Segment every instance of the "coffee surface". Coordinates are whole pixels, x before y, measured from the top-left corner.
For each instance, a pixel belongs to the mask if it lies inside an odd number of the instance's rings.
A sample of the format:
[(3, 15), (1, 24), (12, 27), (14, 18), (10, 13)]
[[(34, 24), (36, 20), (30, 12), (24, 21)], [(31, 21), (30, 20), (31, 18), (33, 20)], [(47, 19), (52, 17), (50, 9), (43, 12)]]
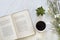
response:
[(39, 31), (43, 31), (46, 27), (46, 25), (44, 21), (39, 21), (36, 23), (36, 27)]

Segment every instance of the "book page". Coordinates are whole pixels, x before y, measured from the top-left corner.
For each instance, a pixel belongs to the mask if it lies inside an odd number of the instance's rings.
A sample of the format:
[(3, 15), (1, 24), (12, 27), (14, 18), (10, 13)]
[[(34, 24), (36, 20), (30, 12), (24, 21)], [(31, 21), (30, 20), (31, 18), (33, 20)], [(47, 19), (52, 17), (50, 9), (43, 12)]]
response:
[(0, 34), (0, 40), (2, 40), (1, 33)]
[(13, 25), (11, 18), (11, 16), (3, 16), (5, 17), (0, 17), (0, 31), (2, 39), (3, 40), (16, 39), (17, 38), (16, 35)]
[(26, 9), (25, 11), (19, 12), (16, 13), (12, 15), (12, 16), (15, 26), (18, 38), (21, 38), (29, 36), (34, 34), (34, 30), (33, 27), (30, 16), (29, 17), (29, 13)]

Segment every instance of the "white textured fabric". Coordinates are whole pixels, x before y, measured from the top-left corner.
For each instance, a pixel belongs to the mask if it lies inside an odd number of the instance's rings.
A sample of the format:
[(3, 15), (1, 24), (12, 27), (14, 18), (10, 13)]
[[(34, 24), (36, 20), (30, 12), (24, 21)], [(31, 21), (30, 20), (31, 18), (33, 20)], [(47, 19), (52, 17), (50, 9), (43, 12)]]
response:
[[(46, 0), (0, 0), (0, 16), (8, 15), (8, 14), (11, 14), (18, 11), (20, 11), (25, 9), (28, 9), (30, 13), (33, 23), (35, 25), (34, 23), (37, 23), (35, 22), (37, 18), (37, 16), (36, 16), (36, 11), (35, 11), (37, 7), (43, 6), (43, 7), (47, 11), (48, 10), (47, 1)], [(48, 21), (49, 19), (46, 20), (45, 18), (43, 20), (47, 22), (47, 29), (46, 30), (48, 31), (44, 33), (38, 33), (37, 31), (35, 35), (28, 38), (19, 39), (19, 40), (56, 40), (56, 36), (53, 36), (51, 37), (51, 35), (52, 33), (51, 33), (51, 31), (49, 31), (49, 29), (51, 26), (49, 25), (49, 21)], [(52, 34), (55, 35), (55, 34)], [(47, 37), (45, 38), (45, 37)], [(48, 16), (47, 16), (48, 17)], [(47, 21), (48, 21), (48, 22)], [(54, 37), (54, 38), (53, 37)], [(53, 39), (52, 38), (53, 38)]]

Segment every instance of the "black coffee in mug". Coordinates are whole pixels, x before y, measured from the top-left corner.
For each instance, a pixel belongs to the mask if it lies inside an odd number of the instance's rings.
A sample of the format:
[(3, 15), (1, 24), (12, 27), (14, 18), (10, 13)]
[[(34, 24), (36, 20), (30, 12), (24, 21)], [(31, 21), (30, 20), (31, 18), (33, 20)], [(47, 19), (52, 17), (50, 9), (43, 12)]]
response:
[(36, 23), (36, 27), (39, 31), (43, 31), (46, 27), (46, 23), (43, 21), (39, 21)]

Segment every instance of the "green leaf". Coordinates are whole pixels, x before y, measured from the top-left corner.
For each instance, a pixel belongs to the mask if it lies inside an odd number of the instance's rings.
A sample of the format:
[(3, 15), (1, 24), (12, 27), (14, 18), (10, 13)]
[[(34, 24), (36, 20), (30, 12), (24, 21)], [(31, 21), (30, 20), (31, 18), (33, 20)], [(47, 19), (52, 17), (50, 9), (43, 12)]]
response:
[(44, 13), (45, 15), (45, 11), (42, 6), (36, 9), (37, 15), (37, 16), (42, 15), (42, 17)]

